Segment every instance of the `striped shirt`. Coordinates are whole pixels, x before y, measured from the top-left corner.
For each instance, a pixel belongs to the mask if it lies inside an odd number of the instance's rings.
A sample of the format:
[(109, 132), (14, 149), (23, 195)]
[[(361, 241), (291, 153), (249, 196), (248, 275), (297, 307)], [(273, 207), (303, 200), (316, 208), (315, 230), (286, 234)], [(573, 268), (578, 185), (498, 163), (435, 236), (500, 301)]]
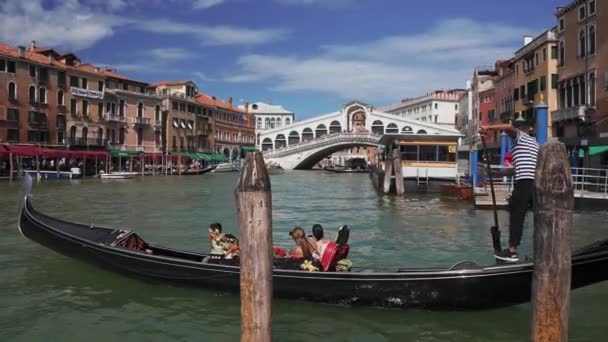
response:
[(514, 140), (512, 151), (512, 160), (515, 170), (515, 176), (516, 180), (526, 180), (524, 179), (534, 180), (538, 154), (539, 146), (536, 140), (529, 135), (520, 130), (517, 130), (517, 135)]

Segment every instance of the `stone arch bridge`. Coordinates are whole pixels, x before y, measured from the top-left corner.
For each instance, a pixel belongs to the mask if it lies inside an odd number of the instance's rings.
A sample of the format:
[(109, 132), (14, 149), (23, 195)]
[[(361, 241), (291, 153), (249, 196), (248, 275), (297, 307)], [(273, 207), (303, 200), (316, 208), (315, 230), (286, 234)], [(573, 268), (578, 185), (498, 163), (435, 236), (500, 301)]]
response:
[(455, 136), (460, 136), (460, 132), (450, 127), (417, 120), (411, 120), (391, 114), (377, 111), (373, 106), (359, 101), (354, 101), (342, 106), (339, 111), (301, 121), (296, 122), (291, 125), (266, 131), (257, 134), (257, 144), (259, 149), (263, 151), (265, 159), (279, 164), (285, 169), (306, 169), (311, 168), (325, 157), (335, 152), (349, 148), (360, 146), (366, 146), (377, 147), (381, 137), (386, 134), (406, 134), (426, 136), (430, 135)]

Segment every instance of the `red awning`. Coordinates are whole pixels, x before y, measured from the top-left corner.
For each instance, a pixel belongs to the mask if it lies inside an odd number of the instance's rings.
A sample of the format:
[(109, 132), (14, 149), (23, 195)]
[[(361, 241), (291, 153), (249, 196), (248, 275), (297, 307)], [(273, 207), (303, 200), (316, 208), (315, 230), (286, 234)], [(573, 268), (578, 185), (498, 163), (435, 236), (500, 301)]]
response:
[(47, 148), (35, 146), (5, 146), (9, 153), (12, 153), (16, 156), (24, 156), (29, 157), (40, 156), (44, 157), (53, 158), (60, 156), (63, 151), (55, 150)]
[(9, 152), (6, 148), (5, 146), (0, 145), (0, 156), (8, 155), (9, 153)]
[(66, 150), (64, 151), (60, 151), (66, 156), (74, 158), (85, 158), (92, 159), (96, 158), (99, 159), (103, 159), (107, 158), (109, 152), (105, 151), (98, 151), (76, 150)]
[(161, 160), (164, 158), (168, 160), (177, 161), (177, 159), (178, 159), (176, 155), (166, 155), (162, 153), (146, 153), (143, 155), (145, 159), (152, 160)]

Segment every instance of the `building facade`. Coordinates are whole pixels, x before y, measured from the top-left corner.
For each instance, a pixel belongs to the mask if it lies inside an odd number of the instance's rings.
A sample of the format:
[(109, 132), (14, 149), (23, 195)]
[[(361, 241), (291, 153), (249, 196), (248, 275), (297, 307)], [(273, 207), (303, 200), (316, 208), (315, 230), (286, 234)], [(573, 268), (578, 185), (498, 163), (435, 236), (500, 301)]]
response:
[(514, 114), (514, 105), (513, 98), (515, 79), (515, 75), (513, 65), (513, 60), (507, 60), (505, 61), (498, 61), (496, 64), (496, 69), (498, 74), (494, 82), (495, 87), (496, 119), (497, 119), (503, 122), (507, 122), (515, 119)]
[[(479, 123), (483, 126), (485, 126), (495, 122), (497, 118), (496, 115), (495, 88), (493, 87), (479, 93)], [(495, 131), (491, 131), (486, 137), (486, 143), (491, 145), (495, 144), (498, 140), (498, 136), (499, 132)]]
[(244, 110), (248, 107), (248, 112), (252, 115), (255, 122), (255, 127), (256, 131), (260, 131), (277, 128), (287, 127), (293, 124), (295, 120), (295, 114), (279, 105), (274, 105), (263, 102), (255, 102), (248, 105), (249, 106), (243, 105), (239, 106), (239, 109)]
[(551, 113), (554, 127), (554, 135), (571, 147), (582, 146), (588, 151), (587, 145), (608, 145), (608, 15), (608, 2), (592, 0), (578, 0), (558, 9), (556, 13), (557, 23), (558, 55), (559, 60), (558, 73), (558, 108)]
[(216, 137), (216, 151), (230, 157), (235, 160), (238, 156), (244, 157), (246, 149), (255, 149), (255, 125), (253, 117), (249, 112), (248, 104), (246, 103), (243, 110), (234, 105), (232, 97), (228, 97), (225, 102), (213, 97), (216, 109), (215, 116), (217, 130)]
[(401, 116), (408, 119), (418, 120), (435, 124), (445, 125), (454, 128), (456, 124), (456, 117), (459, 111), (458, 104), (460, 98), (465, 90), (461, 89), (454, 89), (450, 90), (437, 90), (425, 95), (416, 98), (404, 99), (399, 103), (385, 107), (380, 109), (381, 111)]
[[(524, 40), (524, 46), (515, 53), (513, 60), (515, 71), (515, 77), (513, 90), (514, 110), (516, 114), (516, 120), (520, 117), (526, 120), (530, 127), (534, 127), (536, 119), (535, 116), (535, 105), (541, 101), (547, 104), (549, 112), (554, 111), (557, 107), (557, 36), (555, 28), (544, 32), (535, 38), (527, 37)], [(548, 137), (552, 136), (551, 120), (549, 120)]]

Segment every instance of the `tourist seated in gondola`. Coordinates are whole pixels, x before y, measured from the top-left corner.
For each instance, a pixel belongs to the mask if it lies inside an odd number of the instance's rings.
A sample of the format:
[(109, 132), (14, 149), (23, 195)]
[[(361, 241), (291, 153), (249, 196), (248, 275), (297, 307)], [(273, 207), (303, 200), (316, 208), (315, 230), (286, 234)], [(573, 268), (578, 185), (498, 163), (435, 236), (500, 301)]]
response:
[(331, 242), (330, 241), (324, 238), (324, 232), (323, 227), (319, 224), (315, 224), (312, 228), (312, 232), (319, 256), (322, 258), (326, 249), (327, 245)]
[(239, 252), (238, 239), (234, 235), (230, 234), (222, 234), (222, 227), (220, 223), (213, 223), (209, 225), (209, 241), (211, 245), (211, 249), (210, 253), (212, 257), (218, 257), (218, 256), (222, 259), (229, 259), (238, 258)]

